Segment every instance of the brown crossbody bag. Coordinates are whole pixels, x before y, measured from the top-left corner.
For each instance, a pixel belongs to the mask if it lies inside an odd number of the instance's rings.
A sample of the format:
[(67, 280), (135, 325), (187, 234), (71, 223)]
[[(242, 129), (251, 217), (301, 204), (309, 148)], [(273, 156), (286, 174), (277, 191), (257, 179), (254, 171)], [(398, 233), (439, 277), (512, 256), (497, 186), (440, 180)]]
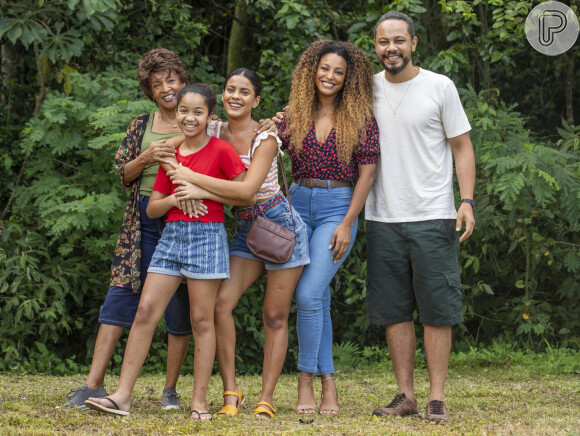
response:
[[(247, 245), (254, 256), (262, 260), (270, 263), (281, 264), (285, 263), (290, 259), (294, 249), (296, 237), (295, 230), (295, 224), (288, 188), (286, 175), (282, 159), (278, 150), (277, 155), (283, 177), (286, 196), (289, 205), (292, 218), (293, 230), (287, 228), (268, 219), (257, 213), (254, 214), (247, 237)], [(250, 163), (252, 158), (252, 154), (253, 144), (250, 150)]]

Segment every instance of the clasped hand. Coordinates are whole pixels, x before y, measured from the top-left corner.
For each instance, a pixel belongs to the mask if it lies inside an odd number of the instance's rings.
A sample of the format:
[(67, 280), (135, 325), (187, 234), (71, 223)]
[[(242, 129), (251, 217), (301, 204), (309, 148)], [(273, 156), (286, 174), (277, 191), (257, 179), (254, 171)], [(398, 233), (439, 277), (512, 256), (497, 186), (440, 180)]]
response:
[(167, 176), (172, 180), (173, 184), (179, 185), (174, 192), (178, 208), (191, 217), (205, 216), (208, 211), (207, 207), (202, 200), (204, 191), (187, 181), (186, 178), (195, 173), (190, 169), (180, 164), (176, 165), (175, 163), (168, 161), (163, 162), (170, 165), (172, 169), (166, 172)]

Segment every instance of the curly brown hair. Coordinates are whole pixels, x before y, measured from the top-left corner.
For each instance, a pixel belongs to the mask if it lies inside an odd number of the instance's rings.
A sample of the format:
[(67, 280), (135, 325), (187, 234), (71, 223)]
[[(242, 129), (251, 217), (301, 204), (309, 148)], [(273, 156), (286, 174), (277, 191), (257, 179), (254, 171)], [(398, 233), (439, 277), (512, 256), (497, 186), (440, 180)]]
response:
[(287, 132), (290, 138), (290, 146), (300, 152), (303, 140), (309, 131), (319, 108), (319, 101), (317, 89), (315, 83), (315, 76), (321, 59), (325, 54), (334, 53), (344, 58), (347, 64), (347, 69), (344, 84), (336, 99), (333, 117), (333, 125), (336, 132), (337, 152), (340, 159), (344, 162), (349, 162), (353, 153), (366, 135), (366, 131), (372, 119), (374, 69), (370, 60), (360, 49), (350, 43), (330, 40), (320, 40), (313, 43), (303, 52), (293, 73), (290, 97), (287, 113), (288, 119), (288, 127)]
[(150, 51), (142, 56), (138, 64), (137, 73), (140, 86), (145, 95), (153, 101), (153, 95), (151, 90), (150, 75), (155, 72), (164, 71), (174, 72), (182, 83), (187, 83), (187, 72), (184, 64), (174, 52), (163, 47), (159, 47)]

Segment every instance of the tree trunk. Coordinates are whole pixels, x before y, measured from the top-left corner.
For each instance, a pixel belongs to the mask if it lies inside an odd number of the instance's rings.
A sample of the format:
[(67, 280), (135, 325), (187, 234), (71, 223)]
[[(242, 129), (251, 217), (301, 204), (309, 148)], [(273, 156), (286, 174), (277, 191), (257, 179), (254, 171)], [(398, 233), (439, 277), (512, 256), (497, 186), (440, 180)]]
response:
[(574, 76), (575, 58), (574, 54), (565, 53), (561, 56), (565, 67), (565, 91), (566, 113), (566, 120), (569, 125), (574, 125), (574, 110), (573, 90)]
[[(22, 52), (14, 45), (10, 43), (1, 44), (0, 51), (0, 79), (3, 81), (2, 86), (6, 88), (6, 93), (4, 90), (0, 95), (0, 102), (8, 111), (12, 111), (11, 100), (9, 97), (18, 88), (6, 82), (13, 82), (18, 83), (23, 76), (23, 63), (24, 57)], [(19, 101), (17, 99), (12, 98), (12, 101)]]
[[(34, 42), (33, 45), (37, 70), (39, 85), (39, 92), (36, 98), (36, 103), (33, 117), (39, 113), (46, 94), (46, 90), (42, 66), (39, 49), (37, 42)], [(11, 195), (0, 217), (0, 222), (7, 218), (15, 199), (15, 196), (17, 189), (22, 183), (24, 174), (30, 154), (27, 154), (22, 162), (20, 170)]]
[[(491, 77), (490, 64), (489, 60), (482, 60), (480, 63), (481, 67), (480, 68), (481, 81), (482, 83), (481, 87), (485, 89), (492, 88), (492, 82)], [(487, 12), (484, 5), (481, 2), (478, 6), (478, 17), (481, 24), (481, 28), (480, 33), (484, 36), (488, 33), (488, 23)]]
[(234, 18), (231, 29), (230, 34), (228, 47), (227, 70), (227, 75), (233, 70), (243, 65), (245, 57), (244, 55), (247, 17), (247, 7), (246, 0), (237, 0), (234, 13)]

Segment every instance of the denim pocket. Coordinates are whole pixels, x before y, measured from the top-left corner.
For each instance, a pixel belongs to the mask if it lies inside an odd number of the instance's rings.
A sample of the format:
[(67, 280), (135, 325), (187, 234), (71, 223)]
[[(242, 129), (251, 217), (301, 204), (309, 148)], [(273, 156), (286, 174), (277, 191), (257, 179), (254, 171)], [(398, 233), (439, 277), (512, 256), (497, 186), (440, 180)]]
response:
[(297, 183), (292, 183), (289, 188), (289, 190), (288, 195), (292, 195), (294, 193), (298, 190), (299, 186)]

